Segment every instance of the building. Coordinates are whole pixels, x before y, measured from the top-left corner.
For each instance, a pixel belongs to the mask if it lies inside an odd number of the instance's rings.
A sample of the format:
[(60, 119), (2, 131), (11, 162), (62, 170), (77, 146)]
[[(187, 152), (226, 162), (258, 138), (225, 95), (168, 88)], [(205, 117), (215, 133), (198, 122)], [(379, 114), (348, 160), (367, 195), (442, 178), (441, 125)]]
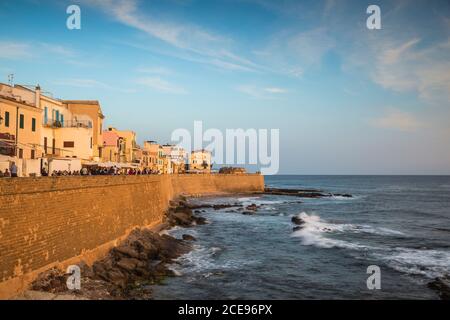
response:
[(192, 151), (190, 156), (189, 169), (190, 172), (205, 173), (210, 173), (211, 171), (212, 166), (211, 157), (211, 152), (203, 149), (201, 150)]
[(102, 134), (103, 144), (102, 149), (102, 153), (101, 162), (120, 162), (120, 155), (125, 153), (125, 144), (123, 140), (116, 132), (110, 131), (104, 131)]
[(40, 147), (41, 137), (41, 128), (42, 114), (41, 110), (37, 108), (33, 105), (14, 97), (10, 95), (5, 95), (0, 91), (0, 155), (7, 157), (22, 159), (37, 159), (40, 155), (42, 151)]
[(121, 139), (120, 143), (121, 145), (119, 155), (119, 162), (126, 163), (137, 163), (140, 161), (137, 156), (139, 149), (136, 142), (136, 133), (132, 131), (128, 130), (119, 130), (113, 127), (108, 127), (107, 131), (116, 133), (119, 137)]
[[(33, 88), (27, 86), (17, 85), (11, 86), (0, 83), (0, 93), (35, 108), (40, 114), (39, 121), (31, 119), (33, 128), (36, 128), (36, 132), (39, 137), (35, 154), (39, 149), (39, 157), (52, 158), (77, 158), (89, 161), (94, 159), (94, 143), (93, 120), (89, 114), (76, 113), (72, 112), (73, 108), (63, 101), (52, 97), (47, 93), (42, 92), (40, 86)], [(23, 115), (23, 126), (26, 126), (27, 119), (26, 115)], [(18, 127), (22, 127), (22, 121), (19, 114)]]
[(185, 172), (185, 166), (187, 158), (186, 156), (186, 152), (183, 148), (179, 146), (166, 144), (162, 146), (164, 155), (170, 160), (171, 164), (171, 168), (170, 173), (175, 173), (179, 174)]
[(91, 121), (93, 133), (93, 139), (92, 143), (93, 147), (93, 160), (98, 162), (102, 158), (103, 138), (102, 140), (103, 128), (103, 124), (104, 116), (101, 109), (99, 102), (95, 100), (94, 101), (86, 100), (63, 100), (63, 104), (67, 105), (68, 109), (72, 114), (72, 117), (77, 121)]
[[(159, 173), (164, 173), (164, 152), (163, 147), (154, 141), (145, 141), (143, 148), (143, 166), (149, 169), (154, 172)], [(167, 164), (166, 165), (166, 171), (168, 171)]]

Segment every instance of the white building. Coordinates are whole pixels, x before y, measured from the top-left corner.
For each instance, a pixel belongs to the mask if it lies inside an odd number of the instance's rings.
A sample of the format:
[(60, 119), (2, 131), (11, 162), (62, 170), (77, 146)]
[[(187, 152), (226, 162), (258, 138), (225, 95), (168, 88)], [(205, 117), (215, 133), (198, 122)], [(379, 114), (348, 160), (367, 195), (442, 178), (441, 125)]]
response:
[(211, 164), (211, 152), (203, 149), (201, 150), (192, 151), (190, 157), (189, 167), (189, 171), (193, 172), (210, 173), (212, 165)]

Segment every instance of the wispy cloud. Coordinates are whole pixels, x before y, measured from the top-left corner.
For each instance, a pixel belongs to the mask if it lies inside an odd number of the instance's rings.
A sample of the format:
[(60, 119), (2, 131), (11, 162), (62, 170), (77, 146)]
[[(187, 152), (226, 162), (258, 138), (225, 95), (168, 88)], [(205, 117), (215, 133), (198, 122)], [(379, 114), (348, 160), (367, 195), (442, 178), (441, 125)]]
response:
[(263, 89), (267, 92), (274, 94), (282, 94), (287, 92), (287, 90), (282, 88), (274, 87), (271, 87)]
[(25, 43), (15, 42), (4, 41), (0, 41), (0, 58), (7, 59), (20, 59), (27, 58), (31, 56), (31, 50), (29, 44)]
[(424, 124), (416, 118), (413, 114), (400, 111), (401, 110), (391, 109), (386, 114), (379, 118), (372, 120), (371, 123), (374, 126), (387, 129), (391, 129), (403, 131), (414, 131), (424, 126)]
[(160, 40), (183, 53), (180, 57), (230, 70), (252, 71), (262, 68), (248, 59), (234, 53), (230, 48), (233, 43), (232, 39), (205, 29), (197, 25), (187, 23), (161, 20), (156, 16), (145, 15), (140, 11), (136, 0), (97, 0), (87, 2), (87, 4), (93, 4), (111, 16), (117, 21), (125, 25), (140, 31), (152, 37)]
[(145, 86), (154, 90), (162, 93), (175, 94), (187, 94), (188, 92), (186, 89), (180, 86), (170, 83), (170, 82), (159, 77), (144, 77), (137, 79), (136, 83)]
[(150, 67), (138, 67), (136, 71), (140, 73), (148, 74), (152, 74), (165, 76), (172, 75), (175, 73), (174, 71), (168, 68), (160, 66), (154, 66)]
[(114, 91), (124, 93), (132, 93), (136, 91), (135, 89), (130, 89), (119, 87), (112, 86), (108, 84), (94, 79), (82, 78), (67, 78), (65, 79), (60, 79), (52, 82), (54, 85), (88, 89), (102, 89)]
[(430, 101), (439, 101), (450, 102), (450, 61), (448, 58), (450, 55), (450, 39), (424, 47), (417, 47), (421, 39), (415, 38), (396, 45), (385, 44), (381, 52), (376, 60), (375, 70), (372, 74), (374, 81), (385, 88), (400, 92), (409, 91), (415, 91), (420, 98)]
[(255, 99), (274, 99), (281, 94), (283, 94), (287, 93), (287, 90), (283, 88), (275, 87), (260, 87), (253, 85), (241, 85), (236, 88), (239, 92), (243, 93)]

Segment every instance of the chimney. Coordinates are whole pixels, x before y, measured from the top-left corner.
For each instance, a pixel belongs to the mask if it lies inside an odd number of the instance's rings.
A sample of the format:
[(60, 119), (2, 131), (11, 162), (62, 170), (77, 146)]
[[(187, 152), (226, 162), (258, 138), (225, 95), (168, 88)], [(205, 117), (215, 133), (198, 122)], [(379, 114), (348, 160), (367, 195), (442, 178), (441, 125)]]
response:
[(40, 84), (38, 84), (35, 89), (35, 106), (38, 108), (40, 108), (40, 101), (41, 93), (41, 89), (39, 85)]

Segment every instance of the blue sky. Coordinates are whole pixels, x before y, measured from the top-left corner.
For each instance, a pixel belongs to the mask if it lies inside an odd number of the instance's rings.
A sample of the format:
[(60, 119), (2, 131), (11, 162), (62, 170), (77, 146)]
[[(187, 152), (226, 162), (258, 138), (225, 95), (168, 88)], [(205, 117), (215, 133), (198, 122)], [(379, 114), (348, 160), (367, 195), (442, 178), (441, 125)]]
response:
[[(0, 81), (6, 82), (8, 73), (15, 73), (15, 83), (40, 85), (56, 97), (67, 99), (98, 99), (101, 103), (108, 125), (137, 131), (139, 141), (150, 139), (169, 143), (171, 132), (179, 127), (192, 130), (194, 120), (202, 120), (205, 128), (280, 128), (280, 173), (315, 174), (450, 174), (450, 4), (446, 1), (287, 1), (253, 0), (204, 1), (188, 0), (146, 1), (132, 0), (78, 1), (2, 0), (0, 4)], [(382, 30), (366, 29), (366, 9), (371, 3), (381, 7)], [(68, 30), (66, 9), (72, 3), (81, 7), (81, 30)]]

